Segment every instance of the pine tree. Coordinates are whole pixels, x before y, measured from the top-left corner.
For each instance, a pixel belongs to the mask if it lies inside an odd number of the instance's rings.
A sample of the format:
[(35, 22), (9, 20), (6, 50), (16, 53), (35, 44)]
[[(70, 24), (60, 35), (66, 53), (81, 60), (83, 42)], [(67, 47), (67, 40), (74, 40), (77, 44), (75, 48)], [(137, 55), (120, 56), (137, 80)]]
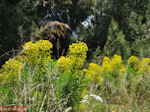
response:
[(112, 19), (108, 30), (108, 34), (106, 43), (104, 47), (104, 54), (108, 56), (113, 56), (115, 54), (121, 55), (123, 58), (127, 58), (129, 56), (130, 52), (130, 50), (128, 45), (125, 39), (125, 35), (124, 35), (122, 30), (120, 30), (117, 22), (113, 19)]

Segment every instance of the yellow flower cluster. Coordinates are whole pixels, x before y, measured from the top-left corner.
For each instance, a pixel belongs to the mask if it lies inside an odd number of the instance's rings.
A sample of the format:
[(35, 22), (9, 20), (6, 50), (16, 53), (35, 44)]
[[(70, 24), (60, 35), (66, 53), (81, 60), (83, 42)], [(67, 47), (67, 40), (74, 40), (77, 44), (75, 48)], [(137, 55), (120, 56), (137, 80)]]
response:
[(38, 47), (36, 46), (37, 45), (31, 42), (28, 42), (24, 44), (26, 45), (23, 46), (23, 50), (24, 54), (28, 55), (29, 56), (34, 56), (32, 55), (37, 56), (38, 56)]
[(117, 73), (121, 70), (119, 69), (123, 69), (120, 71), (124, 71), (122, 70), (126, 68), (125, 67), (122, 63), (122, 59), (121, 56), (119, 56), (115, 54), (111, 60), (106, 56), (106, 58), (105, 56), (102, 63), (103, 73), (105, 74), (113, 72)]
[(132, 70), (133, 69), (135, 73), (140, 74), (150, 74), (150, 58), (144, 58), (140, 61), (138, 57), (134, 56), (131, 56), (128, 60), (128, 65), (131, 66)]
[(113, 68), (112, 67), (110, 63), (111, 63), (111, 61), (107, 56), (105, 57), (104, 58), (102, 62), (102, 65), (103, 73), (107, 73), (111, 72)]
[(73, 45), (69, 45), (69, 56), (79, 57), (84, 59), (88, 56), (86, 56), (88, 49), (87, 45), (86, 44), (86, 43), (78, 41), (77, 42), (72, 44)]
[(139, 58), (135, 56), (131, 56), (128, 60), (128, 64), (138, 64), (139, 62)]
[(140, 63), (138, 73), (145, 74), (150, 74), (150, 58), (143, 58), (141, 62)]
[(67, 58), (63, 56), (62, 56), (58, 59), (57, 66), (58, 66), (60, 71), (62, 72), (66, 72), (64, 71), (69, 72), (70, 72), (72, 65), (72, 60), (71, 62), (70, 58)]
[(96, 83), (101, 82), (103, 82), (102, 73), (102, 68), (98, 65), (94, 63), (90, 63), (88, 69), (84, 69), (83, 71), (87, 73), (86, 74), (92, 81)]
[(23, 69), (23, 64), (22, 63), (18, 61), (13, 59), (8, 59), (10, 60), (6, 61), (4, 65), (3, 65), (1, 70), (2, 74), (1, 78), (3, 81), (7, 81), (7, 83), (13, 80), (13, 81), (16, 80), (17, 80), (18, 76), (18, 75), (21, 71), (22, 67)]
[(1, 71), (2, 75), (0, 75), (1, 79), (4, 81), (11, 82), (9, 81), (17, 80), (18, 76), (18, 74), (22, 73), (21, 72), (21, 70), (23, 67), (22, 61), (23, 62), (27, 63), (31, 65), (30, 67), (35, 67), (32, 65), (34, 65), (38, 64), (38, 68), (39, 67), (41, 71), (45, 71), (45, 69), (48, 65), (48, 61), (52, 60), (51, 59), (51, 55), (50, 55), (52, 47), (52, 44), (47, 40), (40, 40), (35, 43), (29, 42), (27, 42), (23, 47), (23, 55), (18, 56), (16, 60), (14, 59), (10, 59), (7, 61), (6, 62), (2, 67)]
[(106, 74), (109, 74), (110, 75), (115, 73), (116, 75), (121, 76), (125, 73), (126, 69), (126, 68), (122, 63), (122, 61), (121, 56), (119, 56), (115, 54), (112, 59), (108, 58), (107, 56), (105, 57), (104, 58), (102, 62), (102, 65), (100, 66), (96, 64), (92, 63), (89, 64), (89, 68), (88, 69), (84, 69), (84, 72), (85, 70), (87, 76), (92, 79), (92, 81), (98, 82), (102, 82), (103, 80), (102, 76)]
[[(96, 64), (92, 63), (89, 64), (89, 68), (87, 69), (82, 70), (87, 73), (85, 74), (93, 81), (95, 82), (102, 81), (100, 80), (104, 78), (102, 77), (107, 75), (113, 78), (113, 77), (115, 78), (119, 77), (117, 78), (122, 78), (123, 75), (127, 72), (127, 68), (126, 65), (122, 64), (122, 60), (121, 56), (119, 56), (115, 54), (111, 59), (106, 56), (106, 58), (105, 56), (102, 62), (102, 65), (100, 66)], [(139, 74), (150, 74), (150, 58), (143, 58), (141, 62), (138, 58), (139, 57), (133, 56), (131, 56), (128, 60), (128, 66), (130, 66), (134, 73)]]
[(111, 63), (111, 67), (112, 65), (114, 69), (120, 68), (121, 66), (119, 65), (122, 65), (122, 60), (121, 56), (119, 56), (115, 54), (113, 57)]
[(40, 40), (35, 43), (39, 49), (39, 50), (44, 51), (50, 51), (51, 53), (50, 49), (51, 50), (53, 46), (50, 42), (51, 41), (45, 40)]
[(49, 60), (51, 59), (51, 57), (50, 53), (52, 52), (51, 50), (53, 46), (50, 42), (51, 41), (45, 40), (40, 40), (35, 43), (29, 42), (27, 42), (23, 47), (23, 51), (25, 55), (24, 57), (25, 61), (25, 62), (29, 63), (29, 64), (34, 66), (35, 65), (38, 63), (43, 65), (44, 64)]
[(72, 60), (73, 64), (73, 68), (76, 69), (81, 68), (84, 64), (84, 62), (87, 56), (88, 47), (87, 47), (86, 43), (78, 41), (77, 42), (72, 44), (73, 45), (69, 45), (69, 53), (67, 57), (68, 57)]
[(140, 62), (138, 57), (134, 56), (131, 56), (128, 60), (128, 65), (130, 65), (133, 69), (136, 73), (139, 69)]
[(77, 42), (72, 44), (72, 45), (69, 46), (69, 52), (67, 56), (65, 57), (61, 57), (58, 59), (57, 66), (60, 70), (61, 71), (70, 71), (72, 70), (70, 69), (75, 70), (82, 67), (87, 56), (86, 56), (88, 49), (87, 45), (85, 43), (78, 41)]

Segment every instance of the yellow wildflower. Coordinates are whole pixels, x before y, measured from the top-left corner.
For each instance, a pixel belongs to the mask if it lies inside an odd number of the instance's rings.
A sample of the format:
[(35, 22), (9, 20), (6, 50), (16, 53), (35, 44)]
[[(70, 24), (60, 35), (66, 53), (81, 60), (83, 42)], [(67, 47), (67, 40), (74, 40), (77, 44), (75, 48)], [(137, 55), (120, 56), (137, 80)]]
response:
[(39, 47), (37, 48), (43, 51), (51, 50), (53, 46), (48, 40), (40, 40), (35, 43), (36, 45), (36, 47)]
[(29, 41), (30, 42), (25, 43), (25, 46), (24, 44), (23, 49), (24, 53), (29, 55), (29, 54), (38, 50), (38, 47), (35, 46), (35, 44)]
[(78, 41), (77, 42), (72, 44), (73, 45), (69, 45), (69, 56), (72, 55), (76, 57), (80, 57), (84, 59), (86, 58), (86, 53), (87, 55), (88, 48), (86, 44), (86, 43)]
[(139, 68), (138, 73), (146, 74), (150, 74), (150, 58), (143, 58), (139, 65)]
[(94, 63), (90, 63), (89, 66), (89, 68), (88, 69), (84, 69), (84, 71), (85, 71), (87, 76), (93, 81), (97, 83), (98, 82), (103, 82), (102, 73), (102, 68), (98, 65)]
[(126, 72), (126, 68), (123, 64), (120, 69), (120, 71), (119, 75), (121, 76)]
[(115, 54), (112, 59), (111, 64), (111, 65), (113, 68), (115, 70), (120, 68), (122, 64), (122, 60), (121, 56), (119, 56)]
[(82, 67), (84, 64), (85, 59), (81, 58), (83, 57), (78, 57), (71, 55), (73, 56), (69, 55), (67, 57), (68, 59), (69, 57), (72, 62), (72, 66), (75, 70), (79, 68), (83, 68)]
[(133, 63), (138, 64), (139, 62), (139, 58), (135, 56), (131, 56), (128, 60), (128, 64), (132, 64)]
[(2, 70), (2, 78), (3, 80), (8, 82), (12, 81), (17, 80), (18, 76), (18, 75), (21, 71), (22, 67), (23, 69), (23, 64), (22, 63), (18, 61), (13, 59), (9, 59), (9, 60), (5, 62), (5, 63), (2, 67), (1, 72)]
[(111, 75), (112, 74), (116, 74), (111, 76), (117, 76), (118, 77), (120, 75), (124, 74), (125, 70), (125, 68), (123, 64), (122, 63), (122, 57), (116, 54), (115, 54), (111, 60), (106, 56), (106, 58), (105, 56), (102, 62), (102, 68), (103, 74), (107, 74)]
[(108, 57), (104, 57), (103, 61), (102, 62), (102, 67), (104, 75), (106, 73), (108, 73), (112, 71), (112, 69), (111, 62), (109, 58)]
[(128, 65), (130, 65), (133, 69), (136, 73), (138, 71), (140, 62), (138, 57), (134, 56), (131, 56), (128, 60)]
[(144, 63), (148, 65), (150, 64), (150, 58), (143, 58), (142, 61), (142, 63)]
[(107, 62), (110, 63), (110, 61), (109, 57), (105, 56), (103, 60), (103, 62)]
[(120, 70), (120, 74), (121, 74), (125, 73), (126, 70), (123, 66)]
[(69, 58), (67, 58), (63, 56), (61, 56), (58, 60), (57, 65), (56, 65), (58, 69), (62, 72), (66, 72), (64, 71), (69, 72), (70, 72), (70, 71), (72, 67), (72, 60)]
[(62, 72), (66, 71), (70, 71), (72, 68), (72, 70), (76, 70), (80, 68), (82, 68), (83, 64), (84, 66), (84, 61), (85, 61), (88, 48), (86, 44), (82, 42), (78, 41), (76, 42), (78, 43), (73, 43), (73, 44), (69, 46), (69, 54), (65, 57), (63, 56), (58, 59), (57, 66), (60, 70)]
[(45, 66), (43, 65), (42, 64), (51, 59), (51, 55), (49, 54), (53, 51), (51, 51), (52, 47), (52, 43), (51, 45), (50, 41), (46, 40), (40, 40), (35, 43), (29, 42), (25, 43), (25, 45), (23, 47), (23, 51), (25, 55), (24, 54), (24, 58), (25, 62), (33, 66), (31, 67), (33, 67), (37, 64), (41, 65), (39, 66)]

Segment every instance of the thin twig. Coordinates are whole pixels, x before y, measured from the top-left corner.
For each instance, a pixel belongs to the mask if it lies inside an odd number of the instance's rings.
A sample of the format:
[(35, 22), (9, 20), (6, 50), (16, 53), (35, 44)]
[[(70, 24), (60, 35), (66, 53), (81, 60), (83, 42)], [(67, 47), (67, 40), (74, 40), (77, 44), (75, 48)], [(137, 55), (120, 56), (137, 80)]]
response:
[(8, 56), (8, 52), (9, 53), (17, 51), (22, 51), (20, 50), (14, 50), (12, 51), (8, 51), (6, 52), (2, 55), (0, 57), (1, 58), (7, 54)]

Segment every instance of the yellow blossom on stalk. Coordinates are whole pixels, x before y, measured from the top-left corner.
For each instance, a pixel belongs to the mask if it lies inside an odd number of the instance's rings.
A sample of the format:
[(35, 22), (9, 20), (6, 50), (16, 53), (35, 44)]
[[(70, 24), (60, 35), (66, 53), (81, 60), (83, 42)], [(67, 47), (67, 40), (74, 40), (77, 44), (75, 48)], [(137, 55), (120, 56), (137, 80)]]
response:
[(34, 65), (36, 64), (39, 57), (39, 48), (35, 45), (37, 44), (30, 42), (29, 42), (25, 43), (25, 45), (23, 47), (23, 51), (25, 55), (24, 54), (24, 59), (26, 63)]
[(139, 65), (139, 68), (138, 73), (146, 74), (150, 74), (150, 58), (143, 58)]
[(69, 56), (73, 56), (78, 57), (85, 59), (87, 56), (86, 57), (88, 49), (88, 48), (86, 44), (86, 43), (78, 41), (77, 42), (72, 44), (73, 45), (69, 45)]
[(2, 77), (3, 81), (7, 81), (8, 82), (12, 81), (17, 80), (18, 76), (18, 74), (20, 74), (22, 67), (23, 69), (23, 64), (22, 63), (18, 61), (13, 59), (8, 59), (10, 60), (6, 61), (4, 65), (3, 65), (1, 70), (2, 74), (1, 79)]
[(107, 56), (105, 57), (104, 58), (102, 62), (102, 67), (101, 65), (103, 74), (109, 74), (108, 77), (111, 76), (109, 77), (114, 77), (115, 75), (115, 78), (121, 76), (125, 73), (126, 70), (124, 65), (122, 63), (122, 57), (116, 54), (112, 57), (111, 61)]
[(50, 60), (51, 57), (50, 53), (52, 52), (51, 50), (53, 46), (52, 45), (50, 42), (51, 41), (45, 40), (40, 40), (35, 43), (29, 42), (25, 43), (25, 45), (23, 47), (23, 51), (25, 55), (24, 54), (24, 58), (25, 62), (26, 62), (33, 66), (37, 64), (38, 63), (39, 65), (40, 63), (42, 67), (43, 66), (42, 63), (44, 63), (43, 60), (45, 61), (46, 59), (46, 61)]
[(88, 69), (84, 69), (84, 71), (85, 71), (87, 76), (93, 81), (97, 83), (98, 82), (103, 82), (102, 73), (102, 68), (98, 65), (94, 63), (90, 63)]
[(126, 71), (126, 67), (125, 66), (121, 66), (120, 70), (120, 74), (118, 75), (122, 76)]
[(47, 40), (40, 40), (35, 43), (39, 50), (40, 49), (42, 51), (46, 51), (51, 50), (53, 46), (52, 43), (51, 43)]
[(128, 64), (139, 64), (139, 58), (135, 56), (131, 56), (128, 60)]
[(112, 69), (111, 73), (112, 72), (118, 74), (120, 69), (122, 65), (122, 60), (121, 56), (115, 54), (111, 60), (110, 65)]
[[(35, 44), (39, 50), (39, 57), (41, 57), (40, 63), (38, 63), (42, 66), (47, 67), (49, 62), (51, 59), (51, 55), (49, 55), (53, 52), (51, 50), (53, 46), (51, 42), (47, 40), (40, 40), (35, 43)], [(42, 70), (45, 71), (45, 69)]]
[(35, 43), (29, 42), (25, 43), (25, 45), (23, 47), (23, 51), (25, 55), (30, 56), (34, 56), (35, 57), (39, 55), (39, 50)]
[(140, 62), (138, 57), (134, 56), (131, 56), (128, 60), (128, 65), (130, 65), (133, 69), (136, 73), (138, 71)]
[(148, 65), (150, 64), (150, 58), (143, 58), (142, 61), (142, 63), (144, 63)]
[(110, 63), (111, 61), (109, 57), (105, 56), (103, 60), (103, 62), (107, 62)]
[(72, 62), (72, 68), (76, 70), (76, 69), (81, 68), (82, 68), (82, 67), (84, 64), (85, 59), (84, 59), (80, 57), (71, 56), (67, 56), (68, 59), (69, 57)]
[(61, 72), (70, 71), (72, 68), (72, 70), (76, 70), (80, 68), (82, 68), (82, 67), (84, 64), (85, 60), (87, 56), (86, 56), (88, 49), (87, 45), (85, 43), (78, 41), (77, 42), (72, 44), (72, 45), (69, 46), (69, 52), (67, 56), (65, 57), (63, 56), (58, 59), (57, 66), (60, 70)]
[(58, 59), (57, 64), (58, 65), (56, 65), (61, 72), (66, 72), (64, 71), (69, 72), (70, 72), (72, 65), (72, 60), (69, 58), (67, 58), (63, 56), (62, 56)]
[(110, 59), (106, 56), (106, 58), (105, 56), (102, 62), (102, 65), (103, 73), (108, 73), (112, 71), (112, 68)]
[(112, 59), (111, 64), (111, 65), (113, 68), (115, 70), (120, 68), (122, 64), (122, 60), (121, 56), (119, 56), (115, 54)]

